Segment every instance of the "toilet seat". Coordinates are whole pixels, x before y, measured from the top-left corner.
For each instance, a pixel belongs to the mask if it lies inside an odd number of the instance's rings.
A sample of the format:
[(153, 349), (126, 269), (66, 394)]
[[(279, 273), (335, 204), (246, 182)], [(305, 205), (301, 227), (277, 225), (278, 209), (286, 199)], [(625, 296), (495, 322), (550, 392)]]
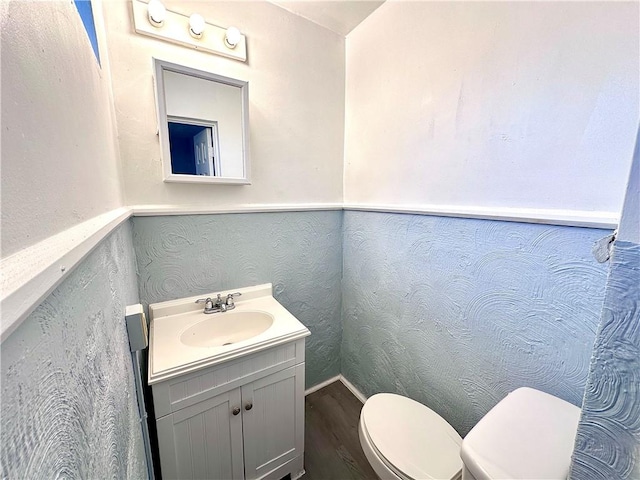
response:
[(368, 399), (361, 412), (360, 425), (361, 442), (367, 456), (374, 455), (390, 472), (389, 478), (396, 477), (402, 479), (459, 479), (463, 465), (459, 454), (462, 439), (452, 427), (441, 417), (427, 407), (406, 397), (386, 393), (375, 395)]
[(408, 477), (404, 476), (401, 472), (394, 468), (377, 449), (371, 440), (361, 420), (359, 423), (359, 435), (362, 448), (369, 463), (378, 475), (381, 480), (413, 480)]

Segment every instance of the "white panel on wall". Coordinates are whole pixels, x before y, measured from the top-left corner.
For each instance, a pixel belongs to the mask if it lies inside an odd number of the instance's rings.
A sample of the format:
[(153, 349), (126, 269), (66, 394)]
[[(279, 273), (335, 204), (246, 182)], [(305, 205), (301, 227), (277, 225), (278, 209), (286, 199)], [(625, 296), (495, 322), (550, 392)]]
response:
[[(342, 200), (343, 143), (344, 135), (344, 38), (330, 31), (267, 2), (189, 2), (170, 0), (164, 2), (168, 9), (189, 15), (195, 11), (221, 25), (236, 25), (247, 37), (248, 60), (246, 64), (134, 34), (127, 1), (109, 2), (105, 8), (109, 47), (112, 57), (113, 82), (127, 202), (133, 204), (220, 206), (273, 203), (336, 203)], [(191, 185), (163, 183), (156, 123), (152, 77), (152, 57), (249, 82), (249, 104), (252, 186)]]
[(637, 4), (616, 2), (405, 2), (389, 0), (347, 36), (346, 52), (345, 204), (410, 204), (553, 209), (620, 213), (638, 121), (639, 15)]

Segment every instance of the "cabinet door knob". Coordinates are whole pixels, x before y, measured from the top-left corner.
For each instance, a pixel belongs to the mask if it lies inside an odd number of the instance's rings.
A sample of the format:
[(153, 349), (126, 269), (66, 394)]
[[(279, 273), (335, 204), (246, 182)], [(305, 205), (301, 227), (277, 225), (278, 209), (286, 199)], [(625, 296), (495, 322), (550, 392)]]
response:
[(247, 410), (247, 411), (251, 410), (253, 406), (252, 403), (247, 403), (245, 406), (245, 410)]
[(241, 410), (240, 407), (234, 407), (232, 411), (232, 413), (235, 417), (236, 416), (240, 413)]

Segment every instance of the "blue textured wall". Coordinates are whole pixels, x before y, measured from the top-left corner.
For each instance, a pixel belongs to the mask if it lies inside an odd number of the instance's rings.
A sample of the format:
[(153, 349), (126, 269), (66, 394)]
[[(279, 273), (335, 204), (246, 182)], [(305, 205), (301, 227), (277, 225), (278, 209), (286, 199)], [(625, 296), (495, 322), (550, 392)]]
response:
[(576, 443), (571, 474), (571, 478), (577, 480), (597, 479), (608, 480), (640, 478), (640, 286), (640, 245), (628, 242), (616, 242), (608, 280), (601, 323), (598, 330)]
[(134, 243), (138, 265), (141, 302), (145, 304), (270, 282), (274, 285), (274, 297), (311, 330), (312, 335), (307, 338), (306, 361), (306, 384), (311, 386), (340, 373), (342, 238), (342, 211), (302, 212), (145, 217), (134, 217)]
[(404, 394), (431, 407), (446, 419), (463, 435), (492, 407), (509, 392), (520, 386), (530, 386), (555, 395), (577, 405), (581, 404), (596, 330), (603, 300), (607, 266), (596, 263), (591, 254), (592, 242), (611, 232), (601, 230), (481, 220), (346, 211), (343, 219), (344, 245), (342, 373), (366, 395), (387, 391)]
[(130, 224), (126, 223), (103, 242), (69, 276), (20, 326), (1, 346), (2, 402), (0, 413), (2, 478), (146, 478), (147, 474), (124, 316), (126, 304), (138, 303)]

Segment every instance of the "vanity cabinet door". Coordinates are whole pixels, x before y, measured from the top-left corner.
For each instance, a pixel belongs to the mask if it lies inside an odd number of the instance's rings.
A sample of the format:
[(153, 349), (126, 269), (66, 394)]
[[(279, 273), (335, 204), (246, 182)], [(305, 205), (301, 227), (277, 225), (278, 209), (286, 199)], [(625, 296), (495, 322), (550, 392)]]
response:
[(252, 480), (261, 477), (295, 457), (302, 455), (304, 448), (304, 363), (303, 363), (260, 379), (242, 387), (242, 406), (245, 466), (245, 479)]
[(240, 412), (241, 403), (240, 388), (230, 391), (165, 416), (157, 420), (157, 428), (162, 474), (163, 479), (243, 479), (242, 416)]

